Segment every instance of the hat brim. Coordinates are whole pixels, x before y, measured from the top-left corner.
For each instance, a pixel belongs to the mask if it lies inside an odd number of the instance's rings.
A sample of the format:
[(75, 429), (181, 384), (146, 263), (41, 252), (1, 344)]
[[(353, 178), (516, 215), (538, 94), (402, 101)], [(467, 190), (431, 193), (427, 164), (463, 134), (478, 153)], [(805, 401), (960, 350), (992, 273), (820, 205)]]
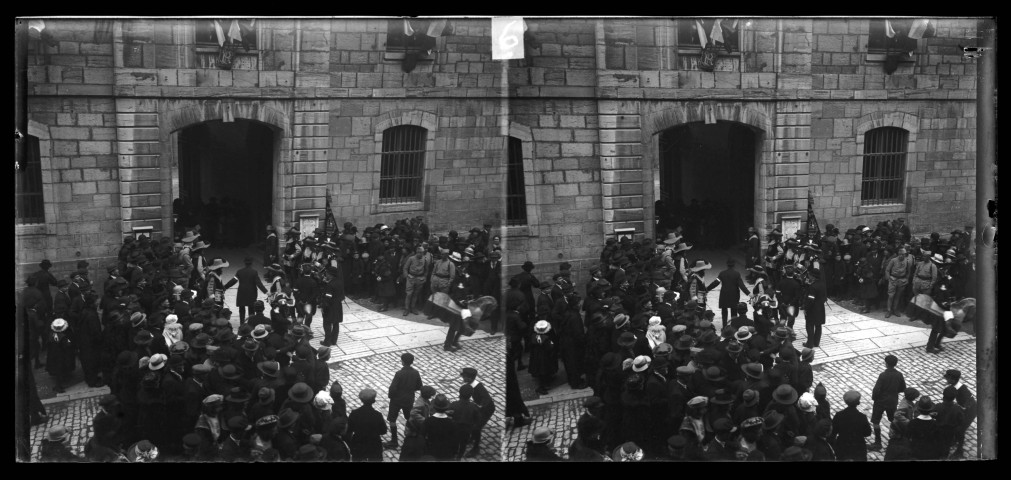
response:
[(701, 266), (692, 267), (689, 269), (693, 272), (696, 272), (704, 270), (711, 269), (712, 265), (707, 263)]
[(785, 399), (781, 399), (774, 395), (773, 397), (773, 401), (780, 404), (785, 405), (793, 405), (798, 400), (798, 395), (796, 391), (792, 391), (790, 395)]

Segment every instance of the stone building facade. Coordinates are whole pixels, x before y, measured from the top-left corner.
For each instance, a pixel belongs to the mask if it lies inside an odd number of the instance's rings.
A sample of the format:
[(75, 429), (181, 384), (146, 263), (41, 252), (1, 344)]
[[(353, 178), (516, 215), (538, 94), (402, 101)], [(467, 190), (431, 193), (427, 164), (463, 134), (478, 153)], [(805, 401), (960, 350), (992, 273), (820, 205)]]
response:
[[(581, 282), (606, 238), (630, 227), (638, 237), (654, 236), (654, 202), (667, 194), (661, 138), (669, 131), (731, 124), (755, 143), (747, 157), (748, 218), (763, 234), (776, 227), (804, 226), (809, 199), (820, 222), (849, 227), (904, 216), (916, 234), (960, 228), (974, 217), (975, 64), (961, 55), (958, 45), (975, 46), (976, 20), (932, 18), (930, 34), (912, 44), (886, 73), (880, 19), (738, 19), (732, 48), (717, 55), (713, 72), (699, 69), (700, 49), (689, 19), (527, 18), (526, 59), (494, 62), (490, 19), (455, 19), (405, 73), (405, 50), (395, 45), (397, 19), (256, 20), (254, 47), (236, 51), (231, 70), (217, 68), (221, 49), (198, 41), (200, 25), (193, 19), (45, 20), (50, 42), (35, 40), (29, 46), (29, 134), (39, 139), (46, 221), (15, 226), (19, 279), (46, 256), (64, 273), (83, 257), (96, 269), (113, 258), (120, 242), (137, 227), (152, 227), (156, 236), (173, 233), (171, 203), (179, 194), (179, 133), (208, 121), (253, 121), (273, 134), (271, 223), (285, 228), (322, 211), (329, 190), (337, 221), (367, 225), (425, 214), (436, 233), (496, 222), (506, 234), (508, 275), (529, 259), (543, 276), (567, 260)], [(403, 124), (425, 129), (423, 193), (416, 202), (385, 204), (378, 197), (384, 131)], [(881, 127), (901, 128), (905, 158), (897, 199), (869, 206), (861, 197), (866, 133)], [(507, 136), (516, 139), (522, 154), (522, 190), (507, 189)], [(503, 198), (522, 192), (526, 218), (509, 222)]]
[[(512, 131), (530, 131), (532, 158), (526, 170), (529, 227), (510, 227), (508, 264), (514, 273), (526, 259), (537, 263), (540, 275), (549, 275), (562, 262), (571, 262), (577, 283), (584, 282), (604, 243), (619, 228), (633, 228), (637, 236), (654, 236), (654, 204), (661, 196), (661, 134), (679, 127), (727, 122), (744, 126), (755, 135), (754, 209), (751, 223), (763, 234), (791, 223), (806, 229), (808, 200), (822, 227), (828, 223), (847, 228), (905, 216), (915, 235), (950, 231), (973, 222), (975, 194), (975, 63), (963, 57), (958, 46), (974, 46), (977, 24), (974, 19), (931, 19), (933, 31), (902, 53), (893, 72), (884, 72), (889, 51), (868, 47), (880, 45), (883, 20), (861, 19), (795, 19), (740, 19), (734, 53), (718, 56), (713, 72), (699, 70), (700, 48), (683, 42), (686, 23), (673, 19), (601, 19), (530, 21), (539, 47), (524, 64), (512, 65), (509, 73)], [(881, 127), (896, 127), (906, 132), (902, 188), (896, 200), (866, 206), (861, 194), (866, 132)]]
[[(16, 218), (16, 286), (46, 257), (59, 277), (74, 269), (78, 259), (89, 260), (94, 277), (105, 278), (104, 266), (113, 262), (123, 239), (137, 228), (151, 227), (154, 237), (175, 234), (171, 205), (180, 195), (181, 132), (207, 122), (253, 122), (260, 134), (273, 137), (271, 189), (256, 194), (272, 198), (268, 223), (284, 229), (299, 224), (303, 216), (316, 216), (322, 225), (327, 191), (339, 226), (347, 221), (363, 227), (423, 215), (435, 234), (458, 228), (464, 236), (470, 228), (500, 221), (505, 174), (499, 112), (503, 104), (493, 81), (498, 68), (490, 57), (490, 20), (457, 20), (433, 43), (437, 53), (423, 54), (410, 74), (403, 71), (405, 49), (387, 49), (387, 35), (398, 26), (388, 19), (311, 20), (256, 19), (251, 49), (235, 48), (231, 69), (219, 68), (223, 46), (199, 41), (201, 26), (198, 19), (45, 19), (45, 37), (30, 39), (28, 66), (29, 135), (39, 139), (45, 214), (42, 222), (25, 223)], [(424, 128), (422, 190), (411, 201), (383, 202), (379, 197), (384, 132), (397, 125)], [(221, 21), (227, 31), (230, 19)]]

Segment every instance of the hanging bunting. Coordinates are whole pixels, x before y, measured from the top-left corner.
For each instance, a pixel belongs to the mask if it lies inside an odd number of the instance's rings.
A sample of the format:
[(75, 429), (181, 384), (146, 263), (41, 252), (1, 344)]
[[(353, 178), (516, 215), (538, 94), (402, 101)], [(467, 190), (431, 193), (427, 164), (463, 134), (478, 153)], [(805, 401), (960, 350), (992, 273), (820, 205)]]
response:
[(415, 34), (415, 32), (411, 25), (410, 21), (406, 18), (404, 18), (404, 35), (409, 37), (413, 37)]
[(894, 38), (896, 34), (895, 30), (893, 28), (892, 24), (890, 20), (886, 19), (885, 22), (885, 33), (888, 38)]
[(721, 25), (721, 19), (716, 19), (711, 30), (710, 37), (714, 44), (721, 43), (725, 43), (723, 32)]
[(213, 23), (216, 35), (217, 40), (219, 44), (219, 47), (223, 47), (225, 42), (225, 35), (222, 27), (219, 20), (214, 20)]
[(922, 38), (928, 27), (929, 23), (929, 19), (922, 19), (913, 21), (908, 34), (908, 38), (918, 40)]
[(228, 36), (232, 43), (242, 43), (242, 38), (241, 29), (240, 29), (238, 20), (232, 20), (230, 27), (229, 26)]
[(437, 38), (441, 36), (446, 27), (447, 21), (446, 19), (441, 19), (437, 20), (433, 20), (431, 21), (426, 33), (430, 37)]
[(697, 31), (699, 38), (701, 47), (704, 48), (707, 46), (708, 42), (701, 20), (697, 19), (696, 24)]

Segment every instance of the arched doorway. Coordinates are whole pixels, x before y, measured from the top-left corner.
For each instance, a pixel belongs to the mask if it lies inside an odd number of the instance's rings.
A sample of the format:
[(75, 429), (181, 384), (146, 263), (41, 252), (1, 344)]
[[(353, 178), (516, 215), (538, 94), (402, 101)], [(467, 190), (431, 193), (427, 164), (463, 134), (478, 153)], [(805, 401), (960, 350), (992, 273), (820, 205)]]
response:
[(177, 140), (178, 194), (174, 200), (175, 230), (179, 232), (196, 224), (201, 225), (201, 236), (219, 248), (245, 249), (263, 241), (266, 226), (274, 223), (274, 193), (279, 130), (264, 123), (243, 119), (230, 122), (215, 120), (194, 124), (175, 132)]
[(757, 176), (756, 164), (759, 148), (760, 132), (745, 124), (727, 121), (718, 121), (711, 124), (700, 122), (685, 123), (662, 131), (659, 135), (659, 197), (656, 211), (659, 233), (680, 226), (684, 229), (684, 235), (700, 249), (717, 250), (727, 249), (742, 242), (749, 227), (754, 225), (756, 215), (755, 204)]

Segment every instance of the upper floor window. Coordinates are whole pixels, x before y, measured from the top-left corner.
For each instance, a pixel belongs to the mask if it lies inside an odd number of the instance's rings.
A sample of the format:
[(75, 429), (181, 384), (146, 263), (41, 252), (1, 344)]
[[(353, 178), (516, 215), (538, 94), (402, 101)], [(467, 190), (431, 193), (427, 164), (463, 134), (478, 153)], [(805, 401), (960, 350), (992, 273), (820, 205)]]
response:
[(701, 49), (706, 46), (713, 45), (716, 49), (718, 54), (731, 54), (740, 52), (739, 39), (739, 20), (735, 19), (678, 19), (677, 45), (679, 49)]
[(920, 39), (933, 36), (935, 29), (935, 20), (925, 19), (870, 19), (867, 49), (869, 53), (884, 53), (889, 52), (893, 54), (910, 53), (915, 50)]
[(387, 128), (383, 133), (383, 137), (380, 178), (380, 204), (419, 202), (423, 201), (423, 184), (427, 130), (422, 127), (406, 125)]
[(256, 19), (201, 19), (196, 21), (194, 42), (199, 45), (216, 45), (220, 47), (227, 45), (241, 47), (245, 50), (255, 49), (257, 45), (256, 30)]
[(863, 164), (861, 188), (861, 204), (865, 206), (899, 203), (903, 202), (908, 134), (906, 130), (896, 127), (881, 127), (866, 132), (864, 142)]
[(506, 216), (508, 226), (527, 225), (527, 206), (525, 190), (522, 143), (520, 139), (513, 137), (508, 137), (507, 189)]
[(17, 189), (15, 197), (16, 211), (15, 218), (17, 224), (36, 224), (45, 223), (44, 202), (40, 148), (38, 137), (27, 135), (25, 139), (26, 161), (16, 172), (16, 185)]

